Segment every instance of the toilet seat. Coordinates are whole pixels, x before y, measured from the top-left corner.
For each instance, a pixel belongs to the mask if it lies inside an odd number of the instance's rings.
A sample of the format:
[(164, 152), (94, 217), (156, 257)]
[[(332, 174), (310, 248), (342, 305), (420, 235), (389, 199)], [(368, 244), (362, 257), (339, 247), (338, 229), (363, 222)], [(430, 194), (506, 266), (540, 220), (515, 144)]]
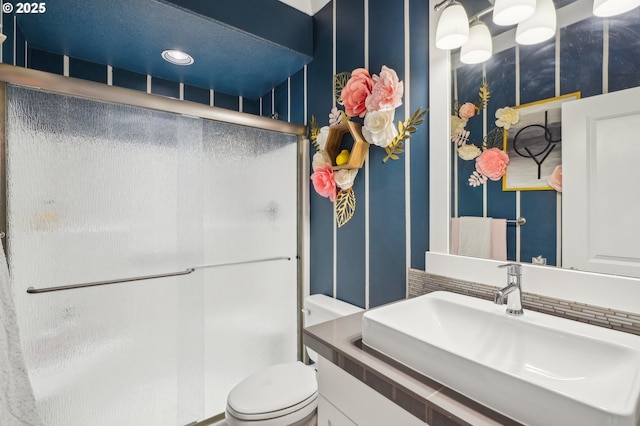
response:
[(269, 420), (275, 420), (277, 424), (292, 424), (303, 419), (314, 412), (317, 406), (318, 393), (315, 369), (298, 361), (271, 366), (248, 377), (237, 385), (229, 394), (227, 402), (227, 419), (230, 425), (255, 424), (270, 424)]

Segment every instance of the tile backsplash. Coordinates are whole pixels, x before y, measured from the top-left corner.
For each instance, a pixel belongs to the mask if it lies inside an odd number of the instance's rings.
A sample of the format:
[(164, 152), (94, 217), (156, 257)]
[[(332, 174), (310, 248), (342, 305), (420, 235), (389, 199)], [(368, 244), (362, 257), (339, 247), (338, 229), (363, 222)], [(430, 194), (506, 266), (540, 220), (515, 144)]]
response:
[[(527, 309), (603, 327), (640, 335), (640, 315), (582, 303), (542, 296), (532, 293), (522, 292), (522, 303), (525, 310)], [(443, 276), (431, 274), (421, 270), (409, 269), (408, 290), (409, 299), (435, 291), (447, 291), (485, 299), (493, 301), (495, 292), (501, 288), (483, 284), (455, 279)]]

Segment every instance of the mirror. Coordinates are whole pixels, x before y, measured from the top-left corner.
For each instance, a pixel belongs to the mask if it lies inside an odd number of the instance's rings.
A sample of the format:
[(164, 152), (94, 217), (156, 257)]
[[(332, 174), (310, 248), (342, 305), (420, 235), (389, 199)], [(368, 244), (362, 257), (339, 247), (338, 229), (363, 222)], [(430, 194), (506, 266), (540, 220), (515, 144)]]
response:
[[(477, 187), (469, 186), (468, 180), (476, 169), (474, 160), (462, 160), (455, 151), (456, 144), (449, 142), (445, 148), (435, 141), (451, 141), (451, 115), (456, 98), (459, 107), (467, 102), (477, 103), (479, 90), (486, 78), (490, 95), (487, 107), (468, 120), (465, 129), (470, 132), (469, 141), (481, 147), (483, 137), (495, 128), (495, 113), (500, 108), (548, 100), (563, 95), (580, 92), (584, 98), (628, 87), (640, 86), (640, 76), (630, 77), (614, 70), (616, 64), (624, 64), (624, 58), (637, 57), (637, 48), (629, 47), (635, 44), (631, 33), (639, 27), (640, 9), (605, 20), (592, 16), (592, 1), (583, 0), (571, 1), (555, 1), (558, 19), (558, 34), (555, 38), (537, 45), (515, 47), (515, 27), (504, 27), (498, 35), (490, 24), (494, 46), (493, 57), (481, 65), (460, 65), (458, 53), (438, 50), (432, 41), (430, 46), (431, 134), (431, 181), (432, 203), (431, 252), (452, 253), (450, 218), (458, 216), (490, 217), (513, 220), (524, 216), (527, 224), (519, 226), (514, 223), (507, 224), (507, 259), (523, 262), (530, 262), (539, 256), (545, 258), (548, 265), (562, 265), (562, 194), (550, 189), (504, 191), (502, 180), (488, 182)], [(487, 1), (462, 1), (470, 16), (490, 6)], [(439, 13), (431, 13), (432, 39), (435, 35)], [(491, 21), (490, 13), (482, 20)]]

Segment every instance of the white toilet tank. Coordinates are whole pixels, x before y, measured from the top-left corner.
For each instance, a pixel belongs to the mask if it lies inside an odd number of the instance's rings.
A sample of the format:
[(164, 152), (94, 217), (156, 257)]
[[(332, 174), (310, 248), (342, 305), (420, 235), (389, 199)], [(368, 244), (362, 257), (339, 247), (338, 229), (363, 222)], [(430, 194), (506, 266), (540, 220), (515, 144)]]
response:
[[(323, 294), (308, 295), (304, 300), (304, 326), (306, 327), (363, 311), (361, 308)], [(312, 361), (317, 362), (317, 353), (307, 347), (307, 353)]]

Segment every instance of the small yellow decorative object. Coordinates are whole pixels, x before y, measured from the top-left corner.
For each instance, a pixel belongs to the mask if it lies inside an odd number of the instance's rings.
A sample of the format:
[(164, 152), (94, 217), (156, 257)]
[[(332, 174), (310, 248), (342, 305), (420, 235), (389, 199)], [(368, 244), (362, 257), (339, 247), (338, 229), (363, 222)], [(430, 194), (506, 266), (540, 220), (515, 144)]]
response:
[(348, 163), (350, 156), (350, 152), (344, 148), (336, 158), (336, 165), (339, 166), (343, 165)]

